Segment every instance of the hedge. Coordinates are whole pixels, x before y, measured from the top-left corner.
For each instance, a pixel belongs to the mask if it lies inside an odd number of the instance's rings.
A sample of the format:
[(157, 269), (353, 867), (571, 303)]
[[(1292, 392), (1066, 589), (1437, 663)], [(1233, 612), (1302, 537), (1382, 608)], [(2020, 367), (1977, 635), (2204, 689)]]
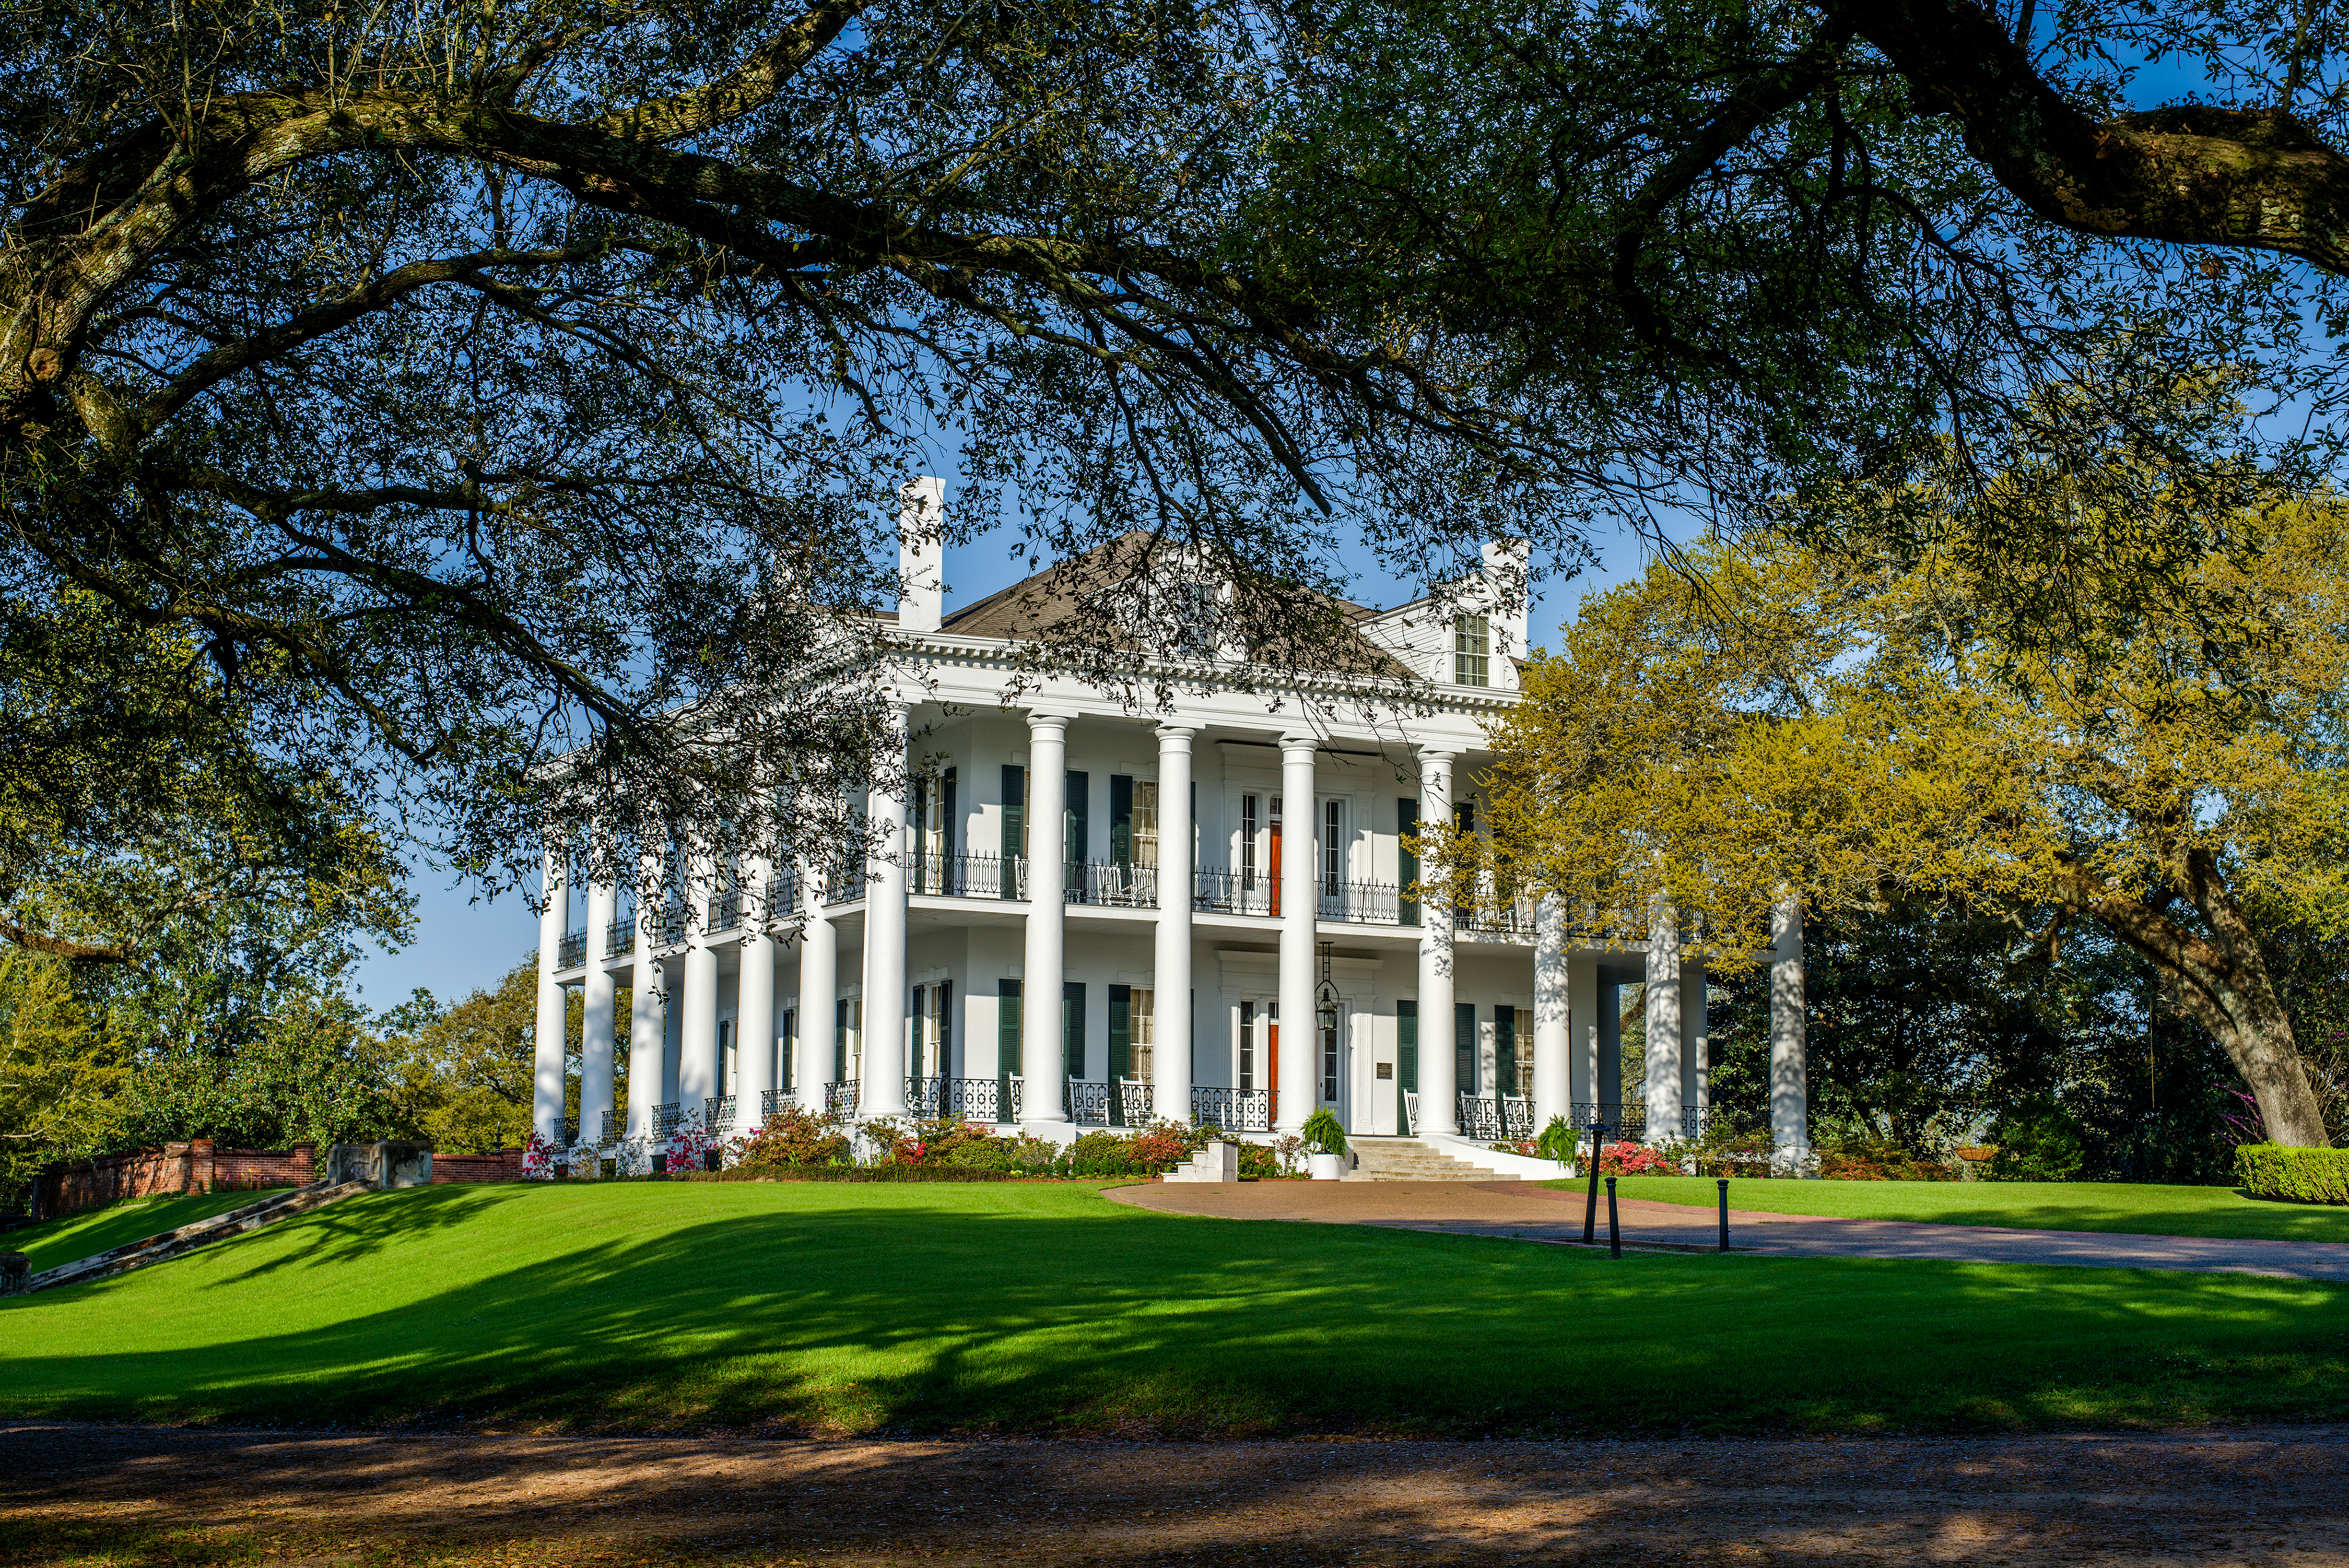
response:
[(741, 1181), (865, 1182), (975, 1182), (1005, 1181), (1019, 1179), (1014, 1173), (989, 1169), (900, 1164), (869, 1166), (738, 1167), (718, 1172), (698, 1171), (673, 1174), (667, 1179), (707, 1181)]
[(2349, 1206), (2349, 1149), (2292, 1147), (2262, 1143), (2240, 1145), (2236, 1151), (2236, 1170), (2241, 1188), (2253, 1197)]

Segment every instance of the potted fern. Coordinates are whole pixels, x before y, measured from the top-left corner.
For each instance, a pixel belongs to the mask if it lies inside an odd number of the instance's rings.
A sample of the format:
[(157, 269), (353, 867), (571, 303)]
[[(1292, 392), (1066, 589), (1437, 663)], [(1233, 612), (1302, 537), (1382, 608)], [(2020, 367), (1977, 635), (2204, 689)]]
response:
[(1343, 1174), (1348, 1146), (1343, 1127), (1331, 1109), (1323, 1107), (1316, 1109), (1305, 1121), (1299, 1131), (1307, 1143), (1309, 1175), (1315, 1180), (1339, 1180)]

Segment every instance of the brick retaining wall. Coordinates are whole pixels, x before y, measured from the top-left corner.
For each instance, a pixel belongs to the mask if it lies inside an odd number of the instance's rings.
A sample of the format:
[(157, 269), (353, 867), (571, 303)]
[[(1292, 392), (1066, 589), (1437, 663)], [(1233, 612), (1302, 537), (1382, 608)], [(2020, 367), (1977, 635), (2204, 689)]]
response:
[(218, 1150), (211, 1139), (199, 1140), (49, 1167), (36, 1179), (32, 1212), (36, 1219), (53, 1218), (129, 1199), (308, 1183), (316, 1179), (316, 1146), (305, 1141), (280, 1150)]
[(509, 1149), (471, 1155), (434, 1154), (431, 1181), (435, 1184), (519, 1181), (523, 1179), (523, 1150)]

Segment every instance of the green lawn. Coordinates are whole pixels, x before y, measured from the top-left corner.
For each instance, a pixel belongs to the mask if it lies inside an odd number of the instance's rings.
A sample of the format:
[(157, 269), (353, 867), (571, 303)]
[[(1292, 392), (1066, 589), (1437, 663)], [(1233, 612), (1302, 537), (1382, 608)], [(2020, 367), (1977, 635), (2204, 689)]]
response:
[(260, 1201), (268, 1193), (251, 1191), (131, 1200), (0, 1233), (0, 1250), (26, 1253), (35, 1274)]
[(1524, 1243), (1350, 1227), (1175, 1218), (1106, 1202), (1090, 1186), (617, 1184), (432, 1188), (365, 1195), (144, 1272), (0, 1304), (0, 1416), (355, 1424), (482, 1420), (601, 1429), (1488, 1432), (2018, 1428), (2335, 1417), (2349, 1398), (2349, 1287), (2251, 1276), (1884, 1261), (1593, 1253)]
[[(2082, 1182), (1943, 1182), (1766, 1180), (1732, 1180), (1731, 1206), (1758, 1212), (2124, 1233), (2349, 1243), (2349, 1208), (2264, 1202), (2227, 1188)], [(1625, 1198), (1712, 1207), (1718, 1203), (1716, 1182), (1709, 1177), (1619, 1177), (1618, 1193)], [(1559, 1180), (1545, 1185), (1579, 1191), (1583, 1182)]]

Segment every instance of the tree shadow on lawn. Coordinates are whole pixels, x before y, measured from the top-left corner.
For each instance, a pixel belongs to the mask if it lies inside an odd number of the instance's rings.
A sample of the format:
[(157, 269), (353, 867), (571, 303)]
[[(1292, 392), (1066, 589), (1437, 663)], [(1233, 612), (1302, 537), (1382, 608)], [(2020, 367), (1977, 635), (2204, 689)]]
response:
[[(640, 1233), (656, 1211), (532, 1189), (397, 1193), (314, 1215), (320, 1235), (193, 1286), (197, 1305), (267, 1309), (303, 1274), (276, 1324), (207, 1344), (139, 1346), (146, 1292), (138, 1274), (16, 1305), (0, 1345), (0, 1408), (24, 1414), (275, 1423), (528, 1421), (582, 1430), (1142, 1431), (1199, 1436), (1325, 1430), (1423, 1433), (2082, 1426), (2323, 1413), (2349, 1392), (2342, 1286), (2244, 1276), (1868, 1260), (1594, 1255), (1502, 1241), (1335, 1226), (1174, 1219), (1114, 1205), (977, 1212), (909, 1192), (821, 1196)], [(465, 1278), (460, 1255), (486, 1256), (499, 1236), (577, 1238), (567, 1252)], [(289, 1322), (302, 1310), (351, 1310), (326, 1322)], [(450, 1283), (418, 1291), (418, 1269)]]
[[(1831, 1214), (1812, 1207), (1774, 1208), (1773, 1198), (1792, 1203), (1805, 1194), (1783, 1191), (1795, 1183), (1775, 1180), (1733, 1180), (1730, 1199), (1732, 1209), (1817, 1214), (1822, 1217), (2031, 1230), (2063, 1230), (2091, 1233), (2349, 1243), (2349, 1208), (2260, 1199), (2240, 1189), (2190, 1189), (2195, 1193), (2234, 1200), (2232, 1203), (2142, 1207), (2146, 1188), (2116, 1183), (1964, 1183), (1976, 1202), (1963, 1208), (1940, 1208), (1959, 1183), (1889, 1182), (1802, 1183), (1804, 1187), (1842, 1187), (1896, 1206), (1913, 1194), (1919, 1210), (1909, 1213)], [(1676, 1180), (1664, 1186), (1633, 1177), (1621, 1182), (1621, 1195), (1627, 1199), (1710, 1210), (1716, 1200), (1711, 1180)], [(1585, 1189), (1580, 1181), (1542, 1181), (1544, 1188), (1580, 1195)]]

